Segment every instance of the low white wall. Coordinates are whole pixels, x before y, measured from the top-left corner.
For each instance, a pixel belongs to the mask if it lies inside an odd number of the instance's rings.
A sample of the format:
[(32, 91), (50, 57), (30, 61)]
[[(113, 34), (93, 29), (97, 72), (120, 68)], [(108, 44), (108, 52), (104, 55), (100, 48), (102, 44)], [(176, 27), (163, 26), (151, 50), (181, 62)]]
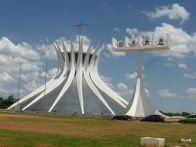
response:
[(165, 143), (165, 139), (164, 138), (160, 138), (148, 137), (141, 137), (141, 146), (146, 147), (164, 147)]

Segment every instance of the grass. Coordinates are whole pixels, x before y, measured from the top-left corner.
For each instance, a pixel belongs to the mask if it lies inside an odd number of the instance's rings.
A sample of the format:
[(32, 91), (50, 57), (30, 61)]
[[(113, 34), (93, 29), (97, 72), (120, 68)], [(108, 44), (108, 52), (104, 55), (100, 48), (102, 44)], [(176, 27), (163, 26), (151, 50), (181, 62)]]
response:
[(131, 122), (127, 121), (102, 120), (90, 119), (74, 118), (54, 117), (31, 115), (24, 115), (0, 113), (0, 146), (19, 146), (17, 147), (26, 146), (40, 146), (44, 147), (49, 146), (124, 146), (131, 146), (135, 147), (140, 146), (140, 138), (144, 136), (157, 137), (161, 137), (166, 139), (166, 146), (183, 145), (179, 142), (181, 138), (191, 138), (192, 140), (191, 146), (196, 146), (196, 124), (184, 124), (162, 123)]
[(24, 132), (5, 130), (0, 130), (1, 137), (0, 140), (0, 146), (14, 146), (18, 147), (37, 146), (91, 146), (89, 147), (96, 146), (131, 146), (135, 147), (139, 146), (139, 143), (137, 142), (141, 141), (136, 137), (138, 136), (133, 136), (128, 139), (126, 138), (117, 137), (113, 137), (109, 139), (97, 139), (89, 138), (75, 137), (58, 135), (48, 134), (34, 133)]
[[(113, 140), (97, 139), (82, 138), (77, 137), (65, 136), (48, 134), (32, 133), (22, 132), (6, 130), (0, 130), (1, 137), (0, 140), (0, 146), (14, 146), (18, 147), (37, 146), (109, 146), (113, 144), (117, 145), (121, 146), (120, 145), (124, 146), (129, 144), (129, 142), (117, 142), (117, 140)], [(135, 146), (137, 146), (137, 143), (135, 143)]]

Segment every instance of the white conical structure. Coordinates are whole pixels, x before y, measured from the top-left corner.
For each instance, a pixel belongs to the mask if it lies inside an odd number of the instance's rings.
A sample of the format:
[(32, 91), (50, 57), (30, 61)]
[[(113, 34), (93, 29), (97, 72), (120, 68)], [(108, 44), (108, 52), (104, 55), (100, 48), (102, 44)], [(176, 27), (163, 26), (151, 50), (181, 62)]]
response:
[(79, 113), (86, 114), (84, 113), (95, 114), (124, 114), (127, 106), (129, 102), (126, 101), (106, 85), (101, 79), (98, 73), (98, 65), (101, 54), (105, 46), (102, 46), (99, 50), (99, 43), (94, 51), (92, 48), (92, 40), (90, 43), (88, 48), (86, 52), (84, 51), (83, 46), (83, 39), (80, 40), (79, 48), (78, 52), (74, 50), (72, 39), (71, 38), (70, 45), (70, 50), (67, 49), (63, 40), (62, 39), (61, 47), (57, 42), (53, 43), (57, 53), (58, 63), (58, 69), (56, 75), (49, 81), (44, 85), (39, 88), (12, 105), (8, 108), (9, 110), (13, 109), (19, 105), (22, 110), (41, 111), (45, 111), (52, 112), (52, 111), (68, 113)]
[(146, 92), (144, 88), (142, 77), (142, 65), (141, 60), (142, 52), (139, 51), (138, 54), (138, 61), (137, 76), (136, 83), (133, 95), (131, 100), (128, 106), (127, 107), (127, 112), (126, 114), (131, 116), (140, 117), (144, 117), (149, 115), (156, 114), (159, 112), (150, 102)]
[(137, 44), (132, 42), (127, 42), (130, 41), (126, 38), (125, 37), (125, 41), (123, 46), (123, 42), (116, 42), (118, 41), (114, 38), (112, 38), (112, 45), (113, 51), (118, 52), (138, 52), (138, 61), (137, 76), (136, 83), (133, 95), (126, 109), (126, 115), (129, 115), (135, 117), (144, 117), (149, 115), (158, 114), (164, 116), (166, 116), (162, 114), (151, 104), (146, 92), (144, 88), (142, 77), (142, 59), (141, 61), (142, 56), (142, 52), (147, 51), (167, 50), (169, 49), (168, 45), (169, 41), (169, 37), (167, 34), (167, 40), (159, 39), (158, 43), (154, 41), (154, 37), (152, 37), (152, 41), (150, 42), (148, 39), (143, 42), (141, 36), (138, 40)]

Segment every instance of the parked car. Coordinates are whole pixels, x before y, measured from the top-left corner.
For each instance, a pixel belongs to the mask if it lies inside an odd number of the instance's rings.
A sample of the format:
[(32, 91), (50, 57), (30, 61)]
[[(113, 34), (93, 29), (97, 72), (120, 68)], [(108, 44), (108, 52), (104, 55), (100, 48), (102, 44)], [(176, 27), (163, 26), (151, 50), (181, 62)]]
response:
[(179, 120), (179, 122), (184, 123), (196, 123), (196, 115), (190, 115), (187, 117), (183, 118)]
[(127, 115), (117, 115), (113, 117), (112, 120), (131, 120), (133, 118), (131, 116)]
[(156, 115), (152, 115), (148, 116), (140, 120), (141, 121), (155, 122), (165, 122), (164, 118), (162, 117), (164, 116)]

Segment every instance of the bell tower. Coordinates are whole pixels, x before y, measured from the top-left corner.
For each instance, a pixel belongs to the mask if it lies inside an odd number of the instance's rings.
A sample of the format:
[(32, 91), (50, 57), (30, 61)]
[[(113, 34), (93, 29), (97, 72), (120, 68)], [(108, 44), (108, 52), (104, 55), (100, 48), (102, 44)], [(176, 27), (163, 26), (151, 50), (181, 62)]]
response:
[(113, 51), (116, 52), (138, 52), (138, 56), (137, 75), (136, 83), (135, 87), (134, 92), (130, 101), (126, 109), (126, 114), (131, 116), (138, 117), (143, 117), (154, 114), (161, 114), (150, 102), (150, 101), (144, 88), (142, 76), (142, 52), (147, 51), (170, 50), (169, 49), (169, 37), (167, 34), (167, 38), (165, 41), (161, 36), (158, 41), (154, 41), (154, 37), (153, 36), (151, 42), (148, 38), (144, 40), (144, 42), (140, 39), (139, 38), (137, 44), (134, 38), (130, 41), (126, 36), (124, 43), (122, 41), (118, 41), (114, 38), (112, 38), (112, 43)]

